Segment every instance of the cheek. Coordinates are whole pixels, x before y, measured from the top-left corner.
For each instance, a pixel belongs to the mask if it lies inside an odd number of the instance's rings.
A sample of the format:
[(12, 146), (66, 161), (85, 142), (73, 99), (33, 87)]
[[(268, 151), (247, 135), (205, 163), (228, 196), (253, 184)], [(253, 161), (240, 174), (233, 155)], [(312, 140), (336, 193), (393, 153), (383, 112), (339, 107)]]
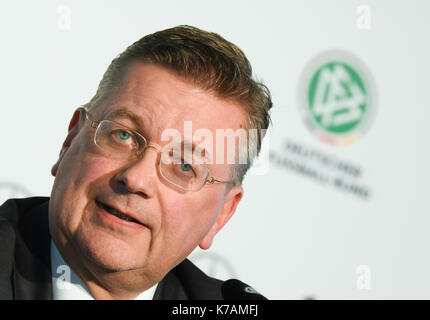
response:
[(199, 193), (186, 194), (164, 193), (161, 199), (161, 212), (163, 212), (162, 223), (162, 229), (165, 239), (170, 242), (183, 243), (190, 243), (197, 244), (207, 233), (215, 222), (221, 208), (221, 198), (217, 195), (204, 193), (202, 189)]
[(113, 164), (111, 159), (104, 158), (98, 157), (90, 156), (83, 159), (80, 164), (76, 169), (76, 176), (74, 177), (75, 181), (76, 187), (81, 188), (86, 188), (85, 193), (89, 195), (91, 191), (90, 189), (91, 185), (96, 184), (104, 180), (108, 180), (114, 168)]
[(104, 180), (112, 168), (112, 163), (107, 159), (93, 154), (87, 153), (72, 152), (63, 159), (64, 160), (59, 168), (54, 184), (51, 195), (50, 208), (50, 214), (54, 223), (53, 225), (61, 230), (70, 238), (79, 227), (82, 221), (85, 210), (90, 200), (93, 198), (92, 193), (96, 189), (93, 186)]

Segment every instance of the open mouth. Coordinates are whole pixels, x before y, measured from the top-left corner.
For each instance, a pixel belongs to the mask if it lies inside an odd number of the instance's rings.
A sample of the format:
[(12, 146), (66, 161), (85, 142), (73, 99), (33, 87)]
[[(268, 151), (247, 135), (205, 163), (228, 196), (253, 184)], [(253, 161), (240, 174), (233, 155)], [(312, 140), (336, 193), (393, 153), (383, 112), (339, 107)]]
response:
[(116, 216), (116, 217), (129, 222), (133, 222), (138, 224), (143, 225), (142, 223), (131, 217), (120, 212), (119, 212), (113, 208), (103, 203), (96, 200), (96, 205), (103, 209), (110, 214)]

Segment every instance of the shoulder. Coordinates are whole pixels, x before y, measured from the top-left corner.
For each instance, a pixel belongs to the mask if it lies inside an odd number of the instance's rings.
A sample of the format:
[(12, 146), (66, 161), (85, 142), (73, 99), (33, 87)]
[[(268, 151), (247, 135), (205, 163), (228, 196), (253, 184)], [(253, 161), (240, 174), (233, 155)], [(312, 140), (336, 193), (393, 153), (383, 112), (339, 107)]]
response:
[(183, 286), (187, 289), (187, 294), (190, 299), (206, 299), (217, 300), (222, 299), (222, 287), (223, 281), (213, 278), (207, 275), (189, 260), (185, 258), (185, 260), (173, 269), (172, 271), (178, 278), (181, 282)]
[(18, 224), (20, 218), (24, 216), (30, 211), (49, 201), (49, 197), (31, 197), (27, 198), (15, 198), (9, 199), (3, 203), (0, 207), (0, 223), (3, 222), (3, 223), (7, 222), (14, 226)]
[(29, 197), (31, 198), (13, 199), (9, 199), (0, 206), (0, 299), (6, 299), (19, 298), (28, 299), (34, 292), (28, 289), (37, 283), (40, 284), (41, 278), (46, 279), (48, 273), (50, 241), (48, 215), (49, 197)]
[(45, 251), (46, 240), (49, 240), (48, 213), (49, 197), (28, 197), (30, 198), (13, 199), (9, 199), (0, 206), (0, 248), (5, 252), (12, 252), (17, 248), (25, 246), (28, 251), (33, 253), (40, 251)]
[[(48, 198), (36, 197), (35, 198), (17, 199), (9, 199), (0, 206), (0, 299), (13, 299), (13, 294), (12, 285), (10, 280), (13, 274), (13, 267), (15, 262), (17, 243), (20, 243), (21, 235), (21, 217), (31, 210), (35, 205), (37, 206)], [(33, 224), (30, 225), (34, 228)]]
[(207, 300), (229, 300), (233, 299), (248, 300), (261, 300), (265, 298), (252, 288), (246, 284), (238, 280), (234, 279), (223, 281), (209, 276), (201, 270), (189, 260), (185, 258), (185, 260), (169, 272), (162, 282), (162, 286), (164, 286), (164, 291), (173, 292), (177, 293), (176, 297), (167, 297), (170, 299), (174, 299)]
[[(17, 198), (9, 199), (0, 206), (0, 229), (4, 231), (0, 236), (3, 242), (8, 237), (16, 237), (18, 234), (26, 238), (26, 234), (30, 233), (32, 234), (40, 229), (46, 231), (46, 227), (48, 223), (48, 211), (49, 197), (30, 197), (28, 198)], [(6, 235), (4, 230), (8, 230)]]

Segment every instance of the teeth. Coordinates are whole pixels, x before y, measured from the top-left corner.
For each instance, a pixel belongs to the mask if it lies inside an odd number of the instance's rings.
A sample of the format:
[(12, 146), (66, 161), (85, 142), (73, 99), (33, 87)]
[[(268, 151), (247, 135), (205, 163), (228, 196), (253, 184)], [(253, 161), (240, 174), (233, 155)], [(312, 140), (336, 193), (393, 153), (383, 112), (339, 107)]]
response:
[(111, 214), (119, 218), (127, 221), (139, 223), (139, 222), (132, 218), (119, 212), (112, 208), (108, 206), (104, 205), (103, 204), (103, 208)]

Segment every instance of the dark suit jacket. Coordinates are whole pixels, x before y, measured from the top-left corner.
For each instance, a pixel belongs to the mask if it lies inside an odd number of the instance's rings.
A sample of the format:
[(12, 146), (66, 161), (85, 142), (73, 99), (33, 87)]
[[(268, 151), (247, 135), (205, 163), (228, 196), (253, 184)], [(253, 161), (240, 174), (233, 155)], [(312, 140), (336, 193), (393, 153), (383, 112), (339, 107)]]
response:
[[(8, 199), (0, 208), (0, 299), (52, 299), (52, 287), (50, 253), (50, 245), (51, 239), (48, 224), (48, 211), (49, 197), (32, 197), (23, 199)], [(221, 291), (222, 281), (207, 276), (192, 263), (186, 259), (166, 275), (158, 285), (154, 295), (154, 299), (204, 299), (223, 299)]]

